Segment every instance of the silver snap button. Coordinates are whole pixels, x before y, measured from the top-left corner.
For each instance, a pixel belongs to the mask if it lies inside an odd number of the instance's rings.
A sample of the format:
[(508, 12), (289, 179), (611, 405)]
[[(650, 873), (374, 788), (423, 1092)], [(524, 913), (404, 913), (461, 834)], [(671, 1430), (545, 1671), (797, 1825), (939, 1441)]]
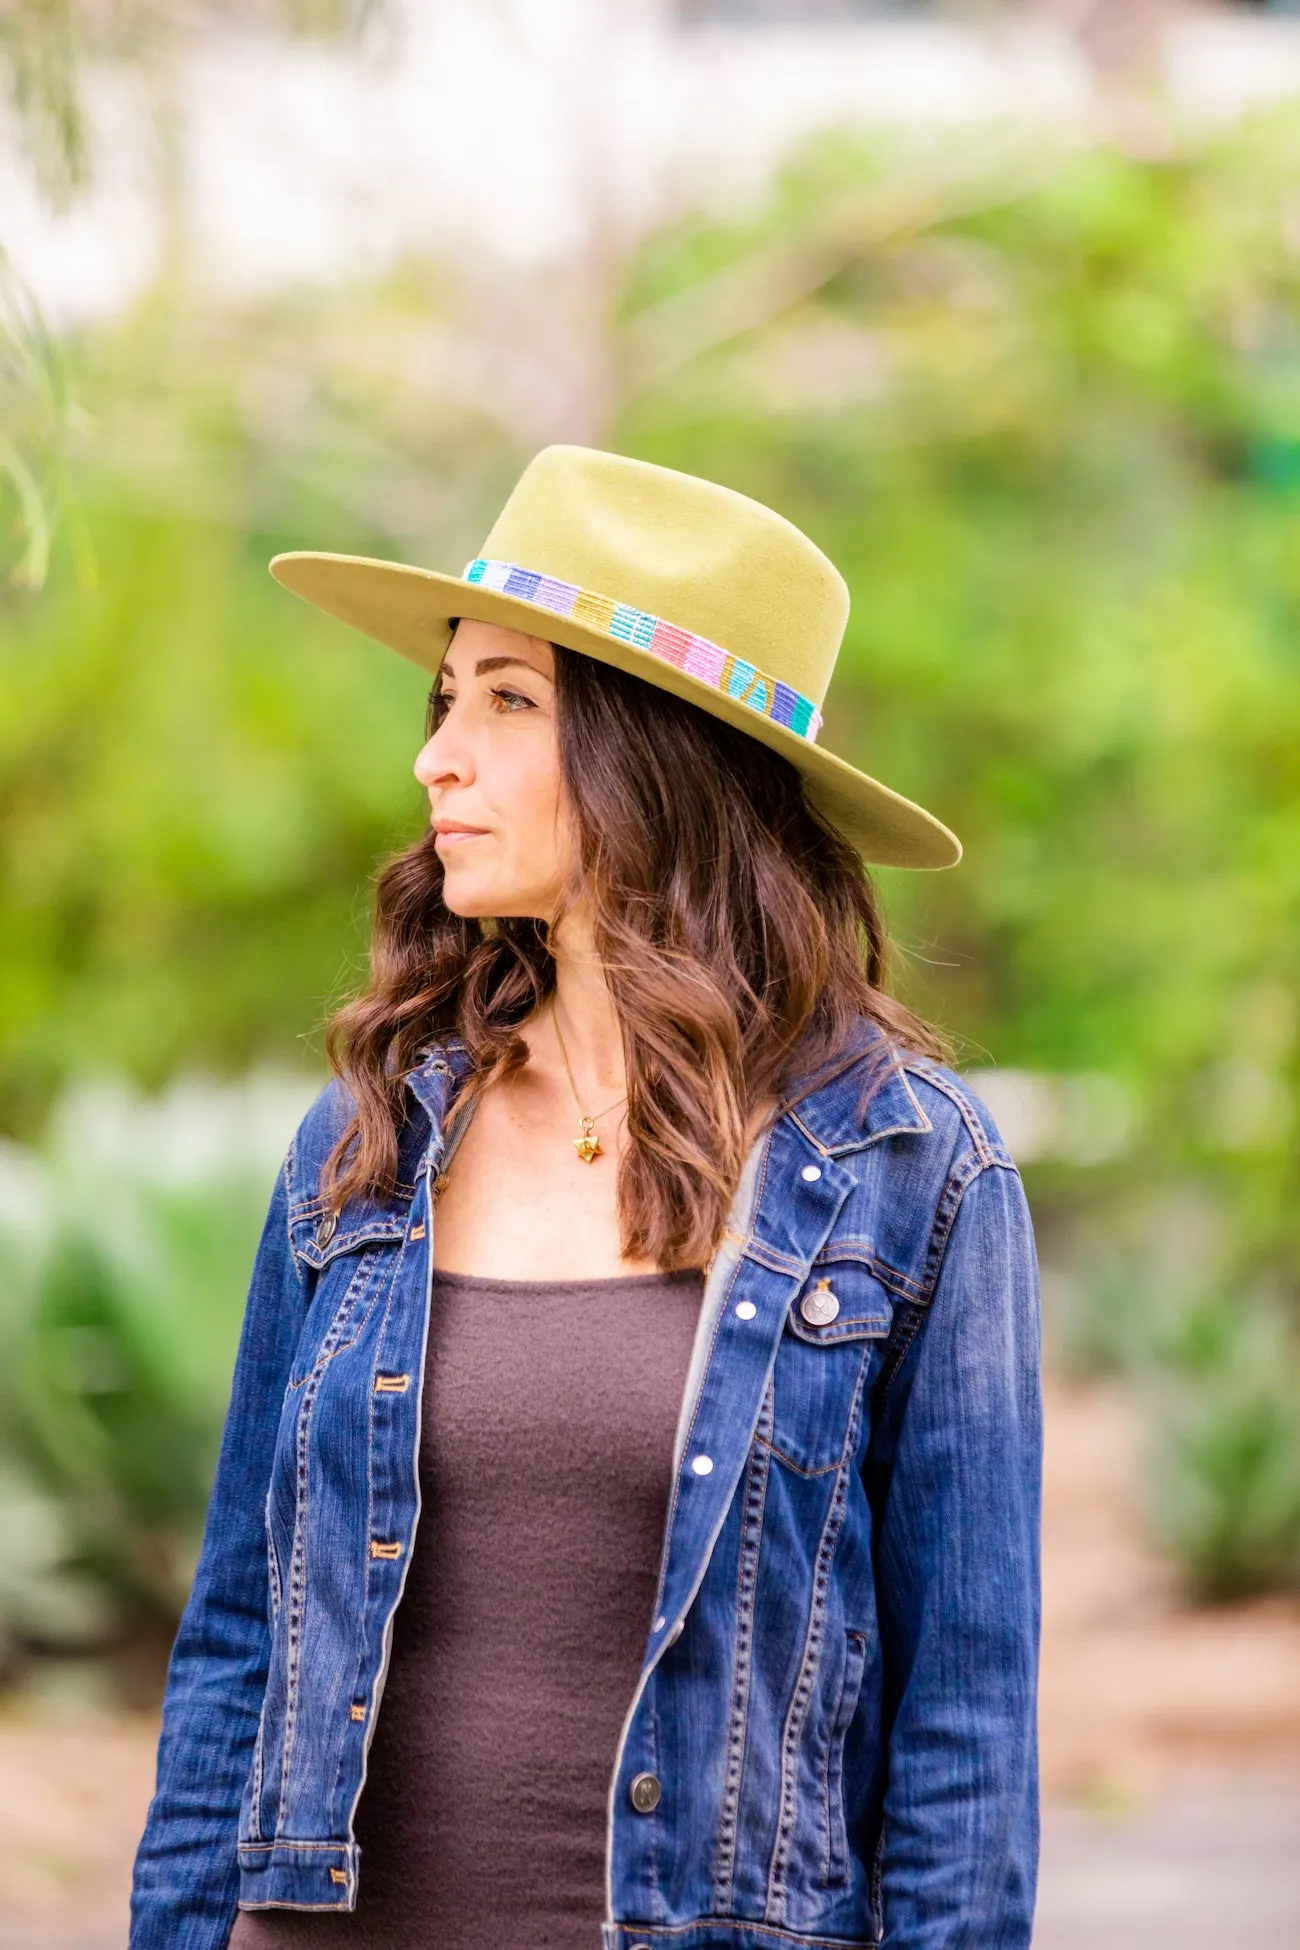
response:
[(735, 1311), (738, 1317), (747, 1320), (754, 1319), (757, 1310), (753, 1302), (742, 1300), (736, 1304)]
[(657, 1633), (663, 1630), (666, 1623), (666, 1617), (661, 1614), (653, 1622), (652, 1630)]
[(805, 1321), (814, 1326), (825, 1326), (836, 1318), (840, 1310), (839, 1300), (826, 1281), (821, 1281), (814, 1290), (804, 1296), (800, 1304), (800, 1312)]
[(639, 1813), (650, 1813), (658, 1804), (661, 1797), (661, 1786), (657, 1776), (649, 1772), (643, 1772), (635, 1776), (629, 1785), (629, 1798), (634, 1809)]
[(692, 1458), (691, 1469), (697, 1476), (704, 1476), (710, 1473), (714, 1467), (712, 1458), (705, 1454), (701, 1453)]
[(818, 1166), (810, 1164), (802, 1168), (800, 1175), (804, 1181), (810, 1183), (818, 1181), (822, 1175), (822, 1169)]
[(337, 1229), (338, 1220), (336, 1213), (330, 1212), (321, 1219), (315, 1231), (315, 1244), (322, 1249), (328, 1245), (334, 1236)]

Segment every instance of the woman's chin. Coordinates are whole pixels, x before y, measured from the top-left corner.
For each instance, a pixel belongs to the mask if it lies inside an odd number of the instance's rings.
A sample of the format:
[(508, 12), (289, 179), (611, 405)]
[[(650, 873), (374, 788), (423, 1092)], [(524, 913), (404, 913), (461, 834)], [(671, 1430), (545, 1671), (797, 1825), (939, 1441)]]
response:
[(540, 911), (537, 901), (524, 892), (486, 883), (467, 874), (462, 877), (449, 871), (445, 874), (442, 892), (443, 903), (450, 912), (464, 919), (501, 919), (534, 916)]
[(461, 918), (470, 919), (481, 919), (500, 912), (482, 887), (456, 885), (456, 876), (447, 873), (444, 878), (442, 893), (443, 903), (449, 911)]

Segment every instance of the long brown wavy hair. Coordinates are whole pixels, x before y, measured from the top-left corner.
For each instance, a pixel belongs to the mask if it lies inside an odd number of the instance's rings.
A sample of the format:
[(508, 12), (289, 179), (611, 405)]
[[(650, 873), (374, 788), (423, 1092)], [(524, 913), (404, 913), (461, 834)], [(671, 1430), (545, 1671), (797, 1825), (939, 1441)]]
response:
[[(879, 902), (854, 848), (808, 803), (796, 768), (758, 741), (653, 685), (589, 657), (555, 647), (558, 747), (577, 847), (570, 898), (585, 898), (622, 1031), (627, 1083), (627, 1137), (617, 1187), (623, 1252), (675, 1269), (705, 1265), (719, 1240), (745, 1157), (748, 1125), (757, 1106), (798, 1090), (836, 1061), (867, 1019), (884, 1032), (884, 1043), (944, 1058), (948, 1048), (939, 1033), (885, 992), (889, 940)], [(336, 1209), (356, 1193), (392, 1193), (407, 1075), (433, 1040), (452, 1031), (463, 1037), (475, 1065), (452, 1114), (529, 1060), (520, 1026), (554, 990), (555, 969), (544, 922), (511, 918), (487, 923), (454, 915), (443, 902), (443, 870), (430, 833), (385, 866), (378, 877), (368, 985), (330, 1023), (325, 1046), (352, 1094), (357, 1113), (327, 1162), (323, 1190)], [(428, 707), (430, 734), (441, 716), (436, 683)]]

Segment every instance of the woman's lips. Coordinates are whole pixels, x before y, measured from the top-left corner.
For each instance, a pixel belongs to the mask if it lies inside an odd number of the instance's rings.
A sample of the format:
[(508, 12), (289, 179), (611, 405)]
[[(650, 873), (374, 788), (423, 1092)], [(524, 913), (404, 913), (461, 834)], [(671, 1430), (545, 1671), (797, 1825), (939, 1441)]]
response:
[(454, 846), (469, 840), (485, 836), (485, 829), (479, 829), (450, 822), (436, 822), (435, 827), (435, 845), (439, 848)]

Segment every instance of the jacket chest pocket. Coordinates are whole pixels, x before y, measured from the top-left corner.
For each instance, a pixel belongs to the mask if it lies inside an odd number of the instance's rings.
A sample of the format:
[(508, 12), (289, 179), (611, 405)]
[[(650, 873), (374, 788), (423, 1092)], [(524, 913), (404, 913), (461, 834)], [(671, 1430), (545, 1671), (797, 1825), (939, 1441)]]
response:
[(318, 1220), (309, 1213), (293, 1221), (294, 1256), (315, 1274), (314, 1289), (299, 1341), (289, 1385), (291, 1390), (298, 1388), (316, 1370), (357, 1339), (377, 1302), (390, 1287), (406, 1231), (405, 1217), (381, 1217), (330, 1227), (328, 1221)]
[(790, 1304), (774, 1367), (772, 1448), (783, 1460), (804, 1473), (835, 1469), (856, 1434), (858, 1403), (892, 1325), (893, 1307), (890, 1295), (859, 1261), (827, 1261), (814, 1265), (805, 1284)]

